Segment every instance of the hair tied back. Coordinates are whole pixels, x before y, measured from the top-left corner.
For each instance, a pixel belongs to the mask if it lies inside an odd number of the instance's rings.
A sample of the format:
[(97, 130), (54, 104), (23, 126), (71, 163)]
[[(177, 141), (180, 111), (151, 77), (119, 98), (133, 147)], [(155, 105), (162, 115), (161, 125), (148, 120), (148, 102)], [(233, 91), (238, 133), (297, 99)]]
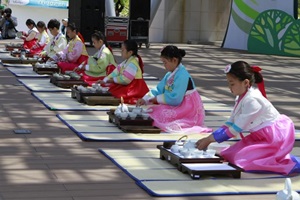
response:
[(252, 66), (251, 69), (252, 67), (253, 72), (259, 73), (262, 69), (260, 67), (256, 66)]

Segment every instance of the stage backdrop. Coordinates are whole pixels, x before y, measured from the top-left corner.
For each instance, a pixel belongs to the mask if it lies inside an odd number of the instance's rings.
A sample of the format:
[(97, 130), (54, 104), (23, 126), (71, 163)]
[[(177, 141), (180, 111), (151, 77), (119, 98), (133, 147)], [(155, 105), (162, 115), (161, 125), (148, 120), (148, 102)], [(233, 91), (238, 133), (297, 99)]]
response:
[(300, 21), (295, 19), (294, 17), (297, 6), (296, 0), (251, 0), (233, 0), (232, 2), (231, 13), (226, 35), (223, 42), (223, 47), (228, 48), (246, 50), (255, 53), (271, 54), (295, 56), (300, 56), (300, 41), (299, 37), (300, 33)]
[(19, 5), (30, 6), (39, 7), (50, 8), (67, 9), (69, 1), (70, 0), (9, 0), (9, 5)]

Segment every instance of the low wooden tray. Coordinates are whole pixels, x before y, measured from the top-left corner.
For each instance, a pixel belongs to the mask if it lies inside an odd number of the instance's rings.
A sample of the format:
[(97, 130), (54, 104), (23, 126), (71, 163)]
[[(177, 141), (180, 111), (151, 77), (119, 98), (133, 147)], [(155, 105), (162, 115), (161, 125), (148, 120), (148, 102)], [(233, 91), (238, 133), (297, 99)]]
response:
[(34, 71), (38, 74), (48, 74), (59, 73), (60, 69), (57, 67), (58, 68), (48, 67), (42, 67), (44, 68), (40, 67), (36, 67), (34, 64), (33, 68), (33, 72)]
[(223, 158), (219, 156), (216, 156), (212, 158), (183, 158), (175, 154), (168, 149), (164, 148), (163, 145), (158, 145), (157, 147), (160, 151), (160, 159), (168, 161), (170, 163), (176, 167), (177, 167), (177, 169), (181, 171), (182, 169), (182, 163), (221, 163), (223, 162)]
[(16, 58), (12, 57), (13, 58), (5, 58), (1, 59), (2, 63), (17, 64), (22, 64), (22, 60), (20, 58)]
[[(235, 178), (240, 178), (241, 176), (242, 169), (236, 166), (229, 163), (224, 163), (222, 164), (231, 168), (231, 169), (224, 170), (220, 169), (211, 169), (212, 166), (210, 166), (210, 169), (192, 169), (192, 163), (190, 166), (182, 165), (181, 167), (181, 171), (190, 175), (192, 179), (199, 179), (203, 176), (229, 176)], [(200, 164), (198, 165), (204, 165), (204, 163)]]
[[(11, 51), (10, 55), (14, 57), (20, 57), (21, 56), (21, 52), (15, 52)], [(34, 55), (30, 53), (26, 53), (25, 56), (27, 57), (31, 57), (31, 59)]]
[(91, 106), (98, 105), (111, 105), (116, 106), (120, 104), (120, 99), (118, 98), (116, 98), (112, 96), (85, 96), (84, 98), (83, 96), (84, 102), (88, 105), (93, 105)]
[(139, 126), (148, 127), (152, 127), (153, 121), (154, 120), (149, 117), (147, 120), (145, 120), (141, 117), (138, 116), (133, 120), (129, 118), (125, 119), (122, 119), (118, 117), (114, 114), (114, 109), (111, 110), (107, 112), (107, 113), (109, 117), (109, 122), (114, 124), (118, 126)]
[(80, 85), (87, 86), (89, 85), (82, 80), (72, 80), (74, 79), (66, 80), (59, 80), (54, 77), (51, 77), (50, 79), (50, 83), (51, 83), (59, 87), (64, 88), (71, 88), (75, 85)]
[(77, 99), (78, 102), (83, 103), (84, 101), (84, 97), (91, 96), (112, 96), (111, 93), (107, 92), (106, 93), (100, 92), (96, 91), (98, 92), (92, 93), (84, 93), (80, 92), (77, 88), (72, 87), (71, 90), (71, 97), (75, 99)]
[(129, 126), (126, 125), (118, 127), (124, 132), (129, 133), (134, 133), (151, 134), (160, 134), (161, 130), (158, 128), (154, 126), (138, 126), (140, 125), (134, 126)]
[(5, 45), (6, 52), (7, 51), (12, 51), (16, 49), (21, 50), (23, 50), (24, 49), (22, 44), (22, 46), (18, 45)]

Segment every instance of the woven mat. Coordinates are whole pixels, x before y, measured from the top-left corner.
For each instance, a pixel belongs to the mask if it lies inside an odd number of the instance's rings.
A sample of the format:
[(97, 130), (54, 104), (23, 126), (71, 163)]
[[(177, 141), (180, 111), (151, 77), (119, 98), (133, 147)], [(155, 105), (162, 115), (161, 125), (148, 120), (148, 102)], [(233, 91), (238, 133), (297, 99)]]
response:
[(37, 74), (34, 70), (33, 72), (32, 66), (30, 67), (22, 67), (18, 66), (20, 67), (7, 67), (7, 70), (11, 72), (11, 73), (17, 77), (24, 78), (46, 78), (50, 77), (50, 75), (44, 74), (43, 75)]
[[(274, 194), (284, 188), (285, 176), (274, 174), (269, 174), (241, 173), (241, 179), (235, 179), (228, 177), (207, 177), (197, 180), (192, 180), (188, 174), (184, 174), (176, 169), (171, 164), (164, 160), (159, 159), (159, 150), (154, 148), (152, 149), (126, 150), (118, 149), (99, 149), (99, 151), (111, 160), (115, 164), (127, 174), (136, 181), (137, 184), (151, 195), (156, 196), (192, 196), (215, 195), (224, 195), (229, 194), (233, 195), (250, 194)], [(293, 190), (300, 191), (300, 176), (296, 176), (291, 178), (293, 186)], [(300, 148), (294, 148), (292, 154), (300, 157)]]

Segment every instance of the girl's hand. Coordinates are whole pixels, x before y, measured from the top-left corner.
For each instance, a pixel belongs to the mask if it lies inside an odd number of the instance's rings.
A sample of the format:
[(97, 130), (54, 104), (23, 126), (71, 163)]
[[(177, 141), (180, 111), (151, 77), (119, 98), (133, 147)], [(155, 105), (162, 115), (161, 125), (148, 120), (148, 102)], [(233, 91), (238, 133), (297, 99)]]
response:
[(206, 149), (210, 143), (215, 142), (215, 140), (212, 134), (207, 137), (201, 139), (196, 142), (195, 147), (199, 149), (200, 150)]
[(104, 84), (106, 83), (102, 80), (99, 80), (95, 82), (98, 84)]
[(80, 71), (82, 70), (78, 67), (76, 67), (72, 70), (76, 72)]
[(143, 99), (138, 99), (137, 103), (136, 104), (137, 107), (141, 106), (146, 104), (146, 101)]
[(149, 100), (150, 103), (154, 104), (158, 104), (157, 99), (155, 96), (154, 98), (150, 99)]

